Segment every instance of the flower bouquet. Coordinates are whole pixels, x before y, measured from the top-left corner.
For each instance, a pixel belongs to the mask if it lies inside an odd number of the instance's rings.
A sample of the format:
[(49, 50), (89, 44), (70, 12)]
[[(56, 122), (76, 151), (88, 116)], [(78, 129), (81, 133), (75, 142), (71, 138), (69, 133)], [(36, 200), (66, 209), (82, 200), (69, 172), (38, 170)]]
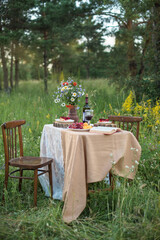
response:
[(85, 89), (82, 89), (82, 86), (78, 84), (74, 80), (69, 77), (67, 81), (66, 82), (62, 81), (56, 92), (54, 93), (53, 97), (55, 98), (54, 102), (57, 103), (58, 103), (63, 107), (65, 107), (76, 106), (79, 100), (84, 94)]
[(54, 103), (58, 103), (63, 107), (68, 107), (69, 111), (68, 116), (69, 118), (75, 120), (73, 121), (78, 122), (79, 119), (77, 113), (77, 109), (80, 107), (77, 107), (77, 103), (79, 102), (79, 98), (81, 98), (84, 94), (85, 89), (82, 89), (82, 86), (78, 84), (74, 80), (69, 77), (67, 81), (62, 81), (60, 85), (55, 93), (56, 94), (52, 96), (55, 97)]

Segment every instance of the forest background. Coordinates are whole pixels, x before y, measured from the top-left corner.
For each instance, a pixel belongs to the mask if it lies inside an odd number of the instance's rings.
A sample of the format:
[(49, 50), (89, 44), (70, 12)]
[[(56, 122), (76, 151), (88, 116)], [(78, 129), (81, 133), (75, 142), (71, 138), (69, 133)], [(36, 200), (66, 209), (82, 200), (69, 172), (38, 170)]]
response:
[[(11, 91), (14, 87), (18, 87), (20, 80), (32, 80), (44, 81), (44, 90), (48, 92), (48, 80), (58, 81), (68, 76), (73, 76), (79, 79), (100, 78), (107, 78), (111, 83), (115, 83), (117, 89), (123, 88), (127, 90), (135, 90), (137, 101), (150, 98), (156, 101), (160, 96), (160, 4), (158, 0), (90, 0), (86, 1), (62, 0), (0, 0), (0, 90)], [(111, 47), (105, 41), (106, 36), (111, 36), (115, 38), (115, 45)]]

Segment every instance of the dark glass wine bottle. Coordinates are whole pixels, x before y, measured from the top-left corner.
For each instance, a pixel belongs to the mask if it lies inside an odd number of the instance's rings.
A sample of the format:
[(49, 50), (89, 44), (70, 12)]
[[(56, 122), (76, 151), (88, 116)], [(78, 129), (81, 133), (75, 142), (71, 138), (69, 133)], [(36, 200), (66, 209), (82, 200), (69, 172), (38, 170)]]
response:
[(88, 103), (88, 94), (86, 94), (85, 100), (85, 104), (83, 108), (83, 123), (86, 122), (88, 121), (85, 119), (85, 110), (90, 109), (90, 107)]

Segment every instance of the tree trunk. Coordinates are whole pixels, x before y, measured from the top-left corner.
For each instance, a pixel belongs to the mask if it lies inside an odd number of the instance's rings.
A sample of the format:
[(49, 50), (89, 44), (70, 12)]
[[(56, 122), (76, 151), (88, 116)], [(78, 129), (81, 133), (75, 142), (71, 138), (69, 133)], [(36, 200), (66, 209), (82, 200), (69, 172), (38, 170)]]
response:
[[(47, 53), (46, 46), (44, 46), (43, 58), (44, 62), (44, 89), (46, 93), (48, 92), (47, 79), (48, 74), (47, 67)], [(44, 39), (46, 42), (47, 38), (47, 33), (45, 30), (44, 35)]]
[(155, 84), (157, 95), (160, 99), (160, 4), (158, 0), (155, 2), (153, 10), (154, 19), (153, 24), (153, 34), (152, 38), (154, 50), (155, 65), (155, 69), (156, 75), (155, 73), (156, 79)]
[(15, 86), (17, 89), (19, 82), (19, 64), (18, 49), (18, 45), (16, 42), (15, 47)]
[(10, 86), (12, 90), (13, 87), (13, 43), (11, 43), (11, 59), (10, 72)]
[(135, 52), (134, 39), (132, 35), (132, 32), (130, 31), (133, 31), (133, 23), (131, 19), (130, 18), (127, 22), (127, 28), (129, 32), (128, 35), (129, 35), (128, 38), (128, 49), (127, 54), (129, 65), (129, 69), (131, 78), (135, 78), (135, 77), (137, 74), (137, 66), (135, 58)]
[(87, 37), (87, 62), (86, 67), (87, 75), (87, 79), (89, 79), (90, 75), (90, 70), (89, 57), (90, 56), (89, 51), (89, 40)]
[(47, 52), (45, 48), (44, 53), (44, 57), (43, 55), (44, 59), (44, 88), (45, 92), (48, 92), (47, 83)]
[(145, 41), (144, 47), (142, 53), (140, 64), (140, 67), (138, 73), (140, 82), (142, 80), (144, 71), (144, 59), (147, 48), (149, 43), (151, 39), (150, 33), (149, 35)]
[(2, 89), (2, 77), (0, 72), (0, 92)]
[(1, 56), (2, 60), (3, 72), (3, 76), (4, 88), (7, 92), (8, 88), (8, 71), (7, 64), (5, 56), (5, 52), (4, 47), (3, 45), (1, 48)]

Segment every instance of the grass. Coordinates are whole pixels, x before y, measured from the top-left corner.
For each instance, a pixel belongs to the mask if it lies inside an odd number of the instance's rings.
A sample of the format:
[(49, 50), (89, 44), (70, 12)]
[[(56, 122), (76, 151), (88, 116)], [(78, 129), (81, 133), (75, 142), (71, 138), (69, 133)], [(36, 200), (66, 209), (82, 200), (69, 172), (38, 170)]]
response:
[[(18, 184), (17, 180), (9, 179), (8, 191), (5, 192), (6, 200), (6, 204), (0, 206), (0, 239), (25, 239), (53, 239), (57, 240), (64, 239), (87, 239), (85, 240), (94, 239), (120, 240), (127, 239), (147, 239), (156, 240), (160, 239), (160, 182), (159, 178), (160, 172), (160, 148), (157, 142), (155, 134), (150, 133), (144, 128), (142, 123), (140, 138), (140, 143), (142, 147), (142, 154), (139, 168), (134, 180), (130, 185), (125, 179), (119, 178), (120, 186), (117, 186), (113, 192), (102, 192), (88, 195), (86, 208), (77, 220), (67, 226), (62, 220), (62, 216), (63, 202), (46, 198), (40, 184), (38, 187), (38, 208), (32, 208), (33, 204), (33, 188), (30, 181), (24, 181), (22, 187), (22, 192), (18, 193)], [(30, 155), (39, 155), (41, 134), (44, 124), (51, 124), (57, 116), (68, 114), (65, 108), (60, 108), (54, 104), (52, 96), (57, 84), (53, 82), (49, 82), (49, 93), (44, 95), (43, 88), (43, 83), (37, 82), (21, 82), (19, 88), (10, 95), (0, 92), (0, 123), (11, 120), (18, 119), (25, 119), (26, 123), (23, 129), (24, 149), (24, 153)], [(109, 86), (107, 80), (103, 79), (96, 80), (84, 81), (82, 83), (89, 95), (90, 104), (94, 110), (94, 121), (96, 121), (101, 117), (105, 117), (113, 111), (109, 106), (110, 103), (113, 109), (118, 113), (127, 95), (123, 90), (117, 93), (114, 86)], [(0, 200), (2, 195), (4, 176), (4, 153), (1, 132), (0, 135), (0, 156)], [(84, 98), (78, 111), (80, 120), (82, 119), (82, 109), (84, 102)]]

